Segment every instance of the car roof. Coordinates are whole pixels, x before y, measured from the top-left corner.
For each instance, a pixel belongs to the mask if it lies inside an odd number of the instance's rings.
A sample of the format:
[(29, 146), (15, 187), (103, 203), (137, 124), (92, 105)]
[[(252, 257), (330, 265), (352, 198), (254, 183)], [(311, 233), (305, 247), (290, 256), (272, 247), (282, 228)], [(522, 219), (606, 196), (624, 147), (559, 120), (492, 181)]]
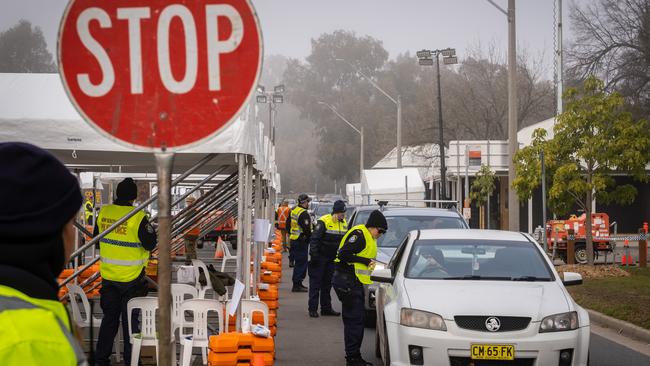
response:
[(519, 232), (495, 230), (465, 229), (427, 229), (425, 230), (420, 230), (419, 240), (442, 239), (459, 239), (482, 240), (492, 240), (513, 241), (530, 242), (523, 234)]
[(445, 209), (428, 207), (423, 208), (401, 207), (394, 207), (385, 211), (385, 216), (426, 216), (449, 217), (453, 217), (457, 218), (461, 216), (457, 211)]

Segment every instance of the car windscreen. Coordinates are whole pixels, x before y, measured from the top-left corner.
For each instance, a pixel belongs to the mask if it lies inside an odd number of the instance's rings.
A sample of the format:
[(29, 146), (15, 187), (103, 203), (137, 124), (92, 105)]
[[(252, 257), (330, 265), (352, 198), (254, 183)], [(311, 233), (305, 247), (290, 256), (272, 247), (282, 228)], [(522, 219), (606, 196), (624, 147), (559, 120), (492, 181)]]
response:
[(314, 213), (317, 219), (324, 215), (331, 213), (333, 205), (331, 204), (319, 204), (316, 208), (314, 212)]
[(353, 206), (349, 206), (345, 208), (347, 209), (346, 210), (345, 215), (347, 221), (349, 222), (350, 219), (353, 213), (354, 213), (356, 209), (357, 208)]
[(415, 242), (410, 252), (405, 273), (406, 278), (421, 279), (468, 280), (538, 281), (552, 281), (554, 277), (550, 269), (534, 243), (496, 240), (441, 240), (419, 240)]
[(397, 247), (406, 235), (412, 230), (431, 229), (462, 229), (467, 228), (460, 217), (423, 216), (396, 216), (388, 215), (386, 218), (388, 225), (388, 231), (378, 239), (376, 244), (380, 247)]

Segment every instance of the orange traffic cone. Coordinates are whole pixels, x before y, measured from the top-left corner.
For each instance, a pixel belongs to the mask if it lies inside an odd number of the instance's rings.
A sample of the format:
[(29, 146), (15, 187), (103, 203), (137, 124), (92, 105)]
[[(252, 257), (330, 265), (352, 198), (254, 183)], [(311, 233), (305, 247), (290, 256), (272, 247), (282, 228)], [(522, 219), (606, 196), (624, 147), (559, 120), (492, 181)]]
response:
[(624, 253), (621, 257), (621, 261), (620, 265), (622, 266), (626, 266), (627, 264), (627, 257)]
[(223, 258), (224, 254), (223, 250), (223, 246), (224, 244), (220, 237), (218, 237), (217, 240), (216, 250), (215, 252), (214, 259), (219, 259)]

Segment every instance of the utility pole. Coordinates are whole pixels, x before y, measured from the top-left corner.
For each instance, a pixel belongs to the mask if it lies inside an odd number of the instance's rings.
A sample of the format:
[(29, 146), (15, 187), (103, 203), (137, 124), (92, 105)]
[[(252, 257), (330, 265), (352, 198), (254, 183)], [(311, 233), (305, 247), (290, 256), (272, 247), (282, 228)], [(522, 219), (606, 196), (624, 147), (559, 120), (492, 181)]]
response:
[(517, 109), (518, 105), (517, 92), (517, 70), (516, 47), (516, 30), (515, 7), (515, 0), (508, 0), (508, 24), (509, 28), (508, 35), (508, 129), (508, 195), (509, 211), (508, 218), (510, 231), (519, 231), (519, 200), (513, 187), (513, 183), (516, 176), (514, 164), (514, 157), (518, 147), (517, 135), (518, 129), (518, 122)]

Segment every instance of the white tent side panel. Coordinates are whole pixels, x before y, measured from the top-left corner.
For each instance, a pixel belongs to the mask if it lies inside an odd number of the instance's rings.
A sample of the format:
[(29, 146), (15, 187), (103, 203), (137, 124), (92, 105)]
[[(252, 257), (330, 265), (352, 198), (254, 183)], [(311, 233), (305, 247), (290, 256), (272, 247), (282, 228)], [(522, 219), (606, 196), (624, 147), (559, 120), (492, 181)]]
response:
[[(403, 205), (405, 199), (414, 200), (424, 200), (426, 190), (419, 172), (417, 168), (405, 168), (401, 169), (378, 169), (364, 170), (361, 184), (363, 199), (364, 203), (374, 204), (376, 200), (381, 200), (394, 201), (395, 204)], [(425, 202), (410, 202), (407, 206), (420, 207), (425, 207)]]
[(346, 193), (348, 204), (356, 205), (360, 205), (362, 203), (361, 188), (361, 183), (352, 183), (350, 184), (346, 184)]

